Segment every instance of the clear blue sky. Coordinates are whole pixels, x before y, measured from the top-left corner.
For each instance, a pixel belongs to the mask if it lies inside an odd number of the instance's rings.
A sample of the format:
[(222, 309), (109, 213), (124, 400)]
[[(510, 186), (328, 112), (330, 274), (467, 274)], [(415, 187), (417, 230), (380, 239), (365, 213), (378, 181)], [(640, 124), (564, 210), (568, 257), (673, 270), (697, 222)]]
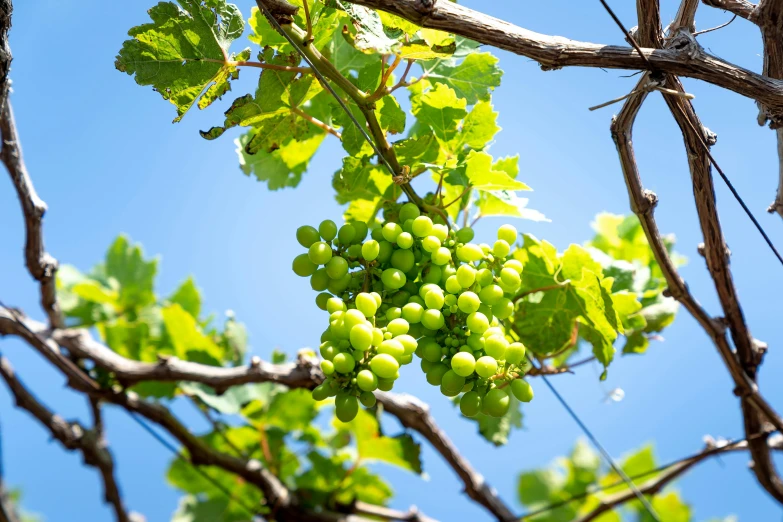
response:
[[(313, 304), (309, 286), (290, 271), (290, 259), (300, 251), (293, 234), (298, 225), (340, 218), (341, 210), (333, 201), (330, 180), (342, 153), (333, 143), (321, 151), (298, 189), (273, 192), (239, 172), (231, 137), (207, 143), (196, 132), (217, 123), (231, 96), (209, 111), (189, 113), (181, 124), (171, 125), (175, 110), (149, 89), (137, 87), (129, 77), (114, 70), (113, 61), (129, 27), (146, 21), (153, 0), (128, 2), (18, 0), (12, 29), (14, 105), (27, 162), (39, 193), (49, 205), (45, 229), (47, 247), (57, 259), (87, 269), (100, 259), (114, 236), (122, 231), (144, 244), (147, 254), (162, 254), (159, 289), (164, 295), (192, 273), (206, 296), (205, 309), (219, 313), (231, 308), (250, 328), (253, 353), (267, 357), (276, 346), (290, 353), (317, 343), (325, 318)], [(627, 213), (628, 202), (608, 125), (617, 106), (590, 113), (586, 108), (628, 92), (636, 82), (619, 71), (570, 69), (544, 73), (529, 59), (500, 52), (505, 76), (493, 99), (503, 127), (492, 153), (521, 155), (521, 179), (532, 186), (531, 205), (552, 219), (551, 223), (518, 222), (517, 226), (563, 248), (591, 237), (590, 221), (597, 212)], [(618, 358), (603, 385), (591, 367), (552, 380), (615, 456), (653, 440), (660, 460), (674, 459), (701, 449), (703, 435), (742, 437), (742, 424), (731, 382), (706, 334), (684, 312), (645, 356)], [(0, 386), (0, 403), (5, 469), (10, 483), (24, 488), (26, 508), (44, 514), (49, 522), (112, 520), (110, 511), (102, 505), (96, 472), (83, 467), (79, 455), (65, 453), (27, 414), (16, 411), (4, 387)], [(546, 464), (569, 450), (581, 433), (539, 382), (536, 400), (524, 409), (526, 429), (514, 433), (507, 448), (494, 449), (475, 435), (473, 426), (414, 371), (399, 386), (431, 402), (435, 416), (464, 453), (514, 505), (517, 472)], [(714, 314), (719, 310), (712, 285), (696, 247), (701, 242), (681, 139), (659, 95), (650, 97), (637, 122), (635, 143), (643, 179), (661, 197), (657, 212), (661, 230), (678, 234), (678, 250), (691, 259), (682, 272), (697, 298)], [(777, 167), (773, 132), (755, 125), (756, 107), (753, 101), (696, 81), (684, 81), (702, 119), (720, 138), (713, 152), (779, 247), (783, 247), (783, 221), (763, 212), (775, 194)], [(731, 251), (735, 278), (753, 334), (771, 346), (760, 376), (762, 389), (778, 410), (783, 410), (783, 337), (780, 326), (783, 272), (721, 182), (717, 181), (721, 218)], [(179, 496), (162, 478), (170, 456), (118, 410), (108, 415), (109, 438), (117, 458), (119, 479), (129, 506), (156, 522), (169, 519)], [(780, 520), (781, 510), (756, 484), (743, 453), (702, 464), (677, 484), (700, 520), (735, 513), (742, 521)], [(504, 0), (465, 3), (539, 32), (604, 43), (622, 43), (622, 36), (596, 0), (526, 3)], [(439, 520), (489, 520), (485, 513), (460, 494), (460, 483), (437, 455), (425, 446), (423, 457), (429, 481), (384, 468), (396, 491), (395, 506), (415, 504)], [(12, 186), (4, 174), (0, 176), (0, 298), (38, 317), (37, 289), (22, 266), (23, 222)], [(44, 401), (67, 417), (85, 417), (85, 404), (64, 388), (62, 379), (25, 346), (13, 340), (1, 340), (0, 347)], [(702, 44), (720, 56), (757, 71), (762, 67), (757, 29), (740, 19), (725, 29), (699, 37)], [(727, 14), (701, 5), (697, 18), (699, 29), (727, 21)], [(635, 25), (633, 2), (612, 1), (627, 26)], [(607, 390), (621, 386), (627, 394), (622, 403), (604, 403)], [(663, 0), (664, 23), (677, 11), (675, 1)], [(187, 404), (176, 410), (203, 430)], [(249, 76), (233, 90), (239, 96), (252, 83)], [(479, 225), (479, 235), (500, 223), (489, 220)], [(239, 3), (247, 14), (252, 1)]]

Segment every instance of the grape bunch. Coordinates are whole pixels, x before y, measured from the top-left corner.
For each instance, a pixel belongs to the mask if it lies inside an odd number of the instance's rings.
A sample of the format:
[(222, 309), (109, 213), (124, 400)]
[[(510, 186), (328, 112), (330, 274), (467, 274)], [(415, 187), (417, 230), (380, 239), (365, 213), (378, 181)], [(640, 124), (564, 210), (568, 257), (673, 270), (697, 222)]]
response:
[(371, 408), (376, 402), (373, 390), (391, 390), (402, 366), (411, 363), (415, 353), (428, 382), (450, 398), (462, 395), (458, 402), (462, 413), (470, 418), (480, 413), (497, 417), (505, 416), (510, 404), (509, 390), (520, 401), (529, 402), (534, 394), (524, 376), (525, 346), (506, 334), (502, 322), (514, 313), (514, 298), (521, 285), (522, 262), (510, 256), (518, 232), (511, 224), (499, 227), (494, 245), (471, 243), (475, 234), (471, 228), (451, 229), (436, 216), (434, 221), (411, 203), (406, 203), (387, 213), (385, 223), (369, 232), (366, 222), (352, 222), (339, 227), (328, 219), (317, 227), (301, 226), (296, 232), (298, 242), (309, 250), (293, 259), (293, 270), (297, 275), (310, 278), (311, 287), (317, 292), (316, 305), (329, 313), (329, 325), (321, 337), (321, 367), (327, 379), (313, 390), (313, 397), (320, 401), (335, 396), (335, 413), (345, 423), (356, 417), (360, 403)]

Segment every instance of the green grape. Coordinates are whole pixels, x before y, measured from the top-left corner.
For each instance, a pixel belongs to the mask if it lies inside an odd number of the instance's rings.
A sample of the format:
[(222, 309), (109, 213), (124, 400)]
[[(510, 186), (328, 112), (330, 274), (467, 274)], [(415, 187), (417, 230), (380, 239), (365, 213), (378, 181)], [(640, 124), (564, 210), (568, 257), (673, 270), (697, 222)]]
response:
[(481, 409), (482, 405), (482, 400), (479, 394), (475, 391), (469, 391), (464, 394), (460, 401), (460, 412), (467, 417), (473, 417), (477, 415)]
[(370, 294), (375, 300), (378, 308), (379, 307), (382, 305), (382, 298), (380, 294), (376, 292), (370, 292)]
[(476, 245), (471, 243), (467, 243), (457, 250), (457, 256), (459, 260), (466, 263), (473, 262), (481, 260), (484, 256), (484, 252)]
[(494, 335), (506, 336), (504, 331), (501, 327), (497, 326), (494, 326), (489, 328), (482, 334), (482, 337), (486, 339)]
[(409, 250), (395, 250), (391, 256), (391, 260), (390, 260), (392, 267), (396, 268), (404, 272), (409, 272), (414, 267), (415, 261), (413, 253)]
[(312, 390), (312, 398), (316, 401), (322, 401), (328, 398), (330, 391), (328, 387), (321, 384)]
[(436, 284), (440, 282), (442, 275), (442, 270), (440, 266), (434, 265), (429, 265), (423, 272), (422, 282), (429, 284)]
[(500, 273), (500, 277), (503, 282), (507, 285), (511, 287), (517, 287), (521, 284), (521, 280), (520, 275), (517, 271), (512, 268), (503, 268)]
[(498, 366), (497, 365), (497, 361), (493, 358), (489, 356), (484, 356), (479, 358), (476, 362), (475, 371), (478, 375), (486, 379), (490, 378), (497, 373)]
[(342, 352), (335, 355), (332, 361), (334, 366), (335, 370), (340, 373), (345, 374), (352, 372), (355, 366), (355, 360), (351, 355), (347, 353)]
[(381, 329), (379, 328), (373, 328), (373, 334), (372, 345), (375, 346), (379, 346), (380, 344), (383, 340), (383, 333)]
[(480, 313), (484, 315), (487, 319), (488, 323), (492, 322), (494, 316), (490, 307), (485, 304), (483, 302), (479, 308), (478, 313)]
[(431, 283), (427, 283), (419, 287), (419, 296), (424, 300), (426, 296), (430, 291), (434, 291), (442, 294), (442, 290), (438, 284)]
[(409, 202), (404, 204), (400, 207), (399, 214), (399, 221), (404, 223), (408, 220), (413, 220), (420, 216), (420, 209), (414, 204)]
[(308, 249), (313, 243), (320, 241), (320, 237), (318, 231), (314, 227), (305, 225), (298, 228), (296, 232), (296, 237), (299, 244)]
[(326, 307), (327, 311), (331, 314), (338, 311), (343, 311), (347, 310), (347, 306), (345, 304), (343, 300), (337, 297), (332, 297), (327, 301), (327, 305)]
[(496, 304), (492, 306), (492, 311), (494, 316), (501, 320), (503, 320), (509, 317), (513, 314), (515, 308), (514, 303), (510, 300), (504, 297), (505, 298), (500, 299)]
[(422, 371), (426, 374), (432, 367), (432, 366), (437, 363), (434, 363), (425, 359), (422, 359), (420, 365)]
[(383, 264), (387, 262), (391, 256), (393, 251), (393, 247), (392, 244), (384, 240), (379, 243), (379, 252), (376, 258), (376, 260), (379, 264)]
[(470, 313), (466, 319), (466, 324), (468, 328), (472, 333), (476, 333), (481, 334), (489, 328), (489, 321), (485, 314), (477, 311), (477, 312)]
[(381, 279), (385, 287), (394, 290), (401, 288), (405, 285), (407, 279), (404, 273), (398, 269), (394, 268), (389, 268), (384, 270), (381, 276)]
[(372, 261), (376, 259), (380, 252), (380, 244), (376, 241), (371, 239), (365, 242), (364, 243), (361, 248), (361, 253), (363, 258), (368, 261)]
[(419, 323), (421, 320), (424, 311), (423, 307), (419, 304), (415, 302), (410, 302), (402, 307), (402, 315), (401, 317), (410, 323)]
[(316, 297), (316, 304), (319, 309), (326, 311), (327, 309), (328, 300), (332, 298), (332, 295), (328, 293), (319, 293)]
[(359, 400), (363, 406), (367, 408), (371, 408), (376, 405), (377, 400), (373, 393), (367, 391), (363, 391), (359, 396)]
[(533, 399), (534, 395), (533, 389), (528, 382), (520, 378), (515, 380), (511, 382), (510, 386), (513, 394), (519, 401), (524, 402), (529, 402)]
[(332, 361), (327, 360), (323, 360), (322, 362), (321, 360), (320, 366), (324, 374), (328, 376), (328, 375), (332, 375), (335, 371), (335, 367)]
[(367, 323), (364, 315), (358, 310), (354, 309), (350, 309), (344, 313), (343, 318), (345, 325), (349, 332), (354, 326)]
[(327, 341), (321, 344), (320, 351), (321, 356), (326, 360), (331, 361), (338, 352), (337, 348), (330, 342)]
[(359, 244), (353, 244), (347, 249), (347, 253), (349, 257), (354, 258), (359, 258), (361, 255), (361, 245)]
[(443, 384), (441, 384), (440, 389), (441, 394), (447, 397), (455, 397), (459, 394), (461, 390), (454, 390), (446, 388)]
[(473, 285), (476, 279), (476, 269), (469, 265), (465, 264), (457, 268), (456, 277), (458, 282), (462, 288), (468, 288)]
[(329, 220), (323, 220), (319, 226), (318, 230), (321, 237), (326, 241), (332, 241), (336, 236), (338, 231), (337, 226), (333, 221)]
[(327, 262), (325, 267), (328, 274), (330, 278), (335, 279), (340, 279), (344, 277), (348, 272), (349, 268), (347, 261), (341, 257), (337, 256), (338, 257), (333, 257)]
[(387, 354), (395, 358), (395, 359), (405, 354), (405, 349), (401, 342), (400, 342), (395, 339), (388, 339), (383, 341), (380, 345), (377, 350), (379, 354)]
[(493, 283), (493, 275), (491, 271), (485, 268), (483, 268), (477, 271), (476, 281), (480, 286), (485, 287)]
[(371, 238), (379, 242), (384, 240), (382, 232), (382, 227), (376, 227), (378, 228), (374, 228), (371, 232)]
[(327, 289), (331, 280), (330, 279), (325, 269), (321, 268), (314, 272), (310, 279), (311, 288), (316, 291), (321, 292)]
[(458, 375), (453, 369), (446, 372), (443, 376), (441, 380), (441, 385), (443, 389), (450, 392), (455, 392), (454, 395), (460, 393), (466, 382), (465, 377)]
[(456, 294), (460, 292), (463, 288), (461, 284), (460, 284), (456, 275), (452, 275), (446, 280), (445, 285), (446, 291), (452, 294)]
[(359, 403), (357, 397), (343, 393), (338, 393), (335, 400), (335, 413), (338, 419), (343, 422), (349, 422), (355, 418), (358, 412)]
[(507, 362), (511, 364), (518, 365), (524, 360), (526, 351), (525, 346), (519, 342), (515, 342), (510, 344), (506, 350), (505, 356)]
[(501, 360), (505, 358), (505, 352), (509, 344), (507, 340), (502, 335), (493, 335), (485, 339), (484, 350), (487, 355), (497, 360)]
[(352, 224), (346, 224), (339, 228), (337, 237), (342, 245), (350, 245), (354, 240), (356, 236), (356, 231)]
[(433, 309), (440, 310), (443, 306), (445, 301), (445, 297), (439, 287), (436, 286), (437, 290), (434, 289), (426, 293), (424, 297), (425, 304), (429, 309)]
[(445, 324), (445, 320), (443, 315), (440, 310), (434, 309), (426, 310), (422, 316), (421, 324), (425, 327), (431, 330), (438, 330)]
[(506, 241), (510, 245), (516, 243), (518, 233), (516, 228), (509, 224), (505, 224), (498, 228), (497, 235), (498, 239)]
[(513, 259), (511, 259), (506, 261), (503, 265), (503, 267), (507, 268), (511, 268), (517, 272), (520, 275), (523, 271), (523, 265), (519, 260)]
[(436, 251), (432, 253), (431, 258), (432, 262), (436, 265), (446, 265), (451, 259), (451, 252), (448, 248), (444, 247), (439, 247)]
[(349, 336), (351, 346), (357, 350), (364, 351), (368, 350), (372, 344), (373, 336), (373, 330), (371, 326), (367, 324), (357, 324), (351, 328)]
[(396, 319), (401, 317), (401, 312), (402, 314), (401, 308), (397, 307), (393, 307), (388, 309), (385, 315), (385, 316), (388, 321), (392, 321)]
[(441, 247), (441, 242), (437, 237), (433, 236), (426, 236), (422, 241), (422, 247), (425, 251), (430, 253), (434, 252)]
[(428, 340), (422, 343), (421, 357), (426, 360), (432, 363), (435, 363), (440, 361), (442, 357), (442, 348), (436, 341), (432, 340)]
[(434, 224), (432, 228), (432, 235), (436, 236), (441, 242), (447, 241), (449, 234), (449, 228), (442, 224)]
[(397, 238), (396, 242), (399, 247), (403, 249), (409, 249), (413, 246), (414, 242), (413, 236), (407, 232), (402, 232)]
[(331, 247), (325, 242), (316, 242), (309, 247), (308, 256), (311, 262), (317, 265), (324, 265), (331, 259), (332, 255)]
[(366, 391), (371, 392), (378, 388), (378, 379), (376, 375), (370, 370), (365, 369), (360, 371), (359, 371), (356, 377), (357, 385), (361, 391)]
[(346, 273), (342, 278), (338, 279), (332, 279), (330, 278), (328, 286), (329, 291), (335, 294), (340, 294), (346, 290), (350, 284), (352, 280), (351, 274)]
[(444, 364), (438, 363), (439, 364), (434, 364), (426, 374), (426, 379), (428, 383), (434, 386), (440, 386), (442, 381), (443, 376), (449, 371), (448, 367)]
[(433, 229), (433, 225), (432, 221), (429, 217), (425, 216), (420, 216), (415, 218), (412, 226), (413, 234), (419, 237), (424, 237), (429, 236)]
[(476, 365), (476, 361), (472, 354), (467, 352), (459, 352), (452, 357), (451, 362), (452, 369), (458, 376), (467, 377), (473, 374)]
[(464, 227), (456, 232), (456, 239), (461, 243), (467, 243), (471, 241), (474, 237), (474, 232), (472, 228), (468, 227)]
[(295, 274), (301, 277), (308, 277), (312, 275), (319, 267), (311, 261), (308, 254), (300, 254), (293, 259), (292, 268)]
[(399, 317), (389, 322), (386, 327), (387, 331), (391, 332), (393, 336), (397, 337), (407, 333), (410, 326), (408, 322), (404, 318)]
[(395, 336), (394, 340), (400, 342), (403, 346), (405, 355), (411, 355), (417, 350), (418, 344), (414, 337), (410, 335), (406, 334)]
[(508, 411), (510, 403), (510, 399), (506, 391), (500, 388), (494, 388), (487, 393), (483, 400), (483, 406), (488, 414), (494, 417), (503, 417)]
[(499, 238), (494, 244), (492, 249), (492, 253), (498, 258), (504, 258), (508, 256), (510, 252), (510, 245), (505, 241)]
[(382, 391), (391, 391), (394, 385), (394, 379), (389, 379), (379, 378), (378, 381), (378, 389)]
[(382, 232), (384, 239), (390, 243), (395, 243), (397, 238), (403, 231), (401, 227), (398, 223), (391, 222), (387, 222), (382, 228)]
[[(395, 358), (388, 354), (384, 353), (380, 353), (372, 358), (370, 362), (370, 367), (373, 373), (374, 373), (380, 378), (387, 379), (391, 379), (395, 377), (399, 368), (399, 363)], [(404, 354), (404, 348), (402, 350)]]
[(465, 291), (460, 295), (458, 299), (457, 304), (460, 310), (465, 313), (470, 314), (477, 312), (481, 304), (481, 301), (478, 295), (473, 292), (469, 291)]
[(488, 305), (493, 305), (503, 298), (504, 294), (503, 289), (499, 286), (495, 284), (490, 285), (485, 287), (479, 292), (479, 296), (482, 302)]
[(364, 316), (368, 318), (374, 316), (378, 309), (378, 305), (376, 300), (374, 296), (366, 292), (362, 292), (357, 295), (355, 299), (355, 304), (357, 309), (362, 312)]
[(469, 381), (463, 386), (462, 391), (464, 393), (466, 393), (472, 390), (474, 386), (476, 381)]
[(351, 243), (358, 244), (363, 242), (366, 236), (368, 231), (368, 227), (366, 223), (361, 221), (354, 221), (351, 223), (354, 228), (355, 232), (355, 236)]

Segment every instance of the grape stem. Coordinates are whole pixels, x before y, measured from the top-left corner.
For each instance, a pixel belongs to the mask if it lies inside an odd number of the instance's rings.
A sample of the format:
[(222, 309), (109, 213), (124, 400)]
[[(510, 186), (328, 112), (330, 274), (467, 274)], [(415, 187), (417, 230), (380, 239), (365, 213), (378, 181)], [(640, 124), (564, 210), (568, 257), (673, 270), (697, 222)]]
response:
[(296, 107), (291, 107), (291, 111), (317, 127), (334, 136), (338, 139), (342, 140), (342, 136), (341, 133), (329, 125), (308, 114), (300, 109)]
[(303, 44), (308, 47), (313, 40), (313, 30), (311, 17), (309, 9), (308, 0), (303, 0), (302, 5), (303, 3), (304, 12), (306, 23), (306, 34)]

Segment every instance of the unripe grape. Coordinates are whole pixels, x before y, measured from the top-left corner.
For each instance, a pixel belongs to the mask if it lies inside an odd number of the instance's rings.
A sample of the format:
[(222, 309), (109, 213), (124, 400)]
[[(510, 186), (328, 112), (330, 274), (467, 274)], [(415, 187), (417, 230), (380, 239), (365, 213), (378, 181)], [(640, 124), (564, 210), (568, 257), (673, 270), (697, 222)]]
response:
[(430, 309), (434, 309), (439, 310), (443, 307), (445, 299), (443, 294), (439, 287), (435, 287), (438, 289), (434, 289), (426, 293), (424, 297), (425, 305)]
[(344, 276), (338, 279), (330, 279), (328, 286), (329, 291), (335, 294), (340, 294), (345, 291), (352, 282), (352, 278), (350, 274), (346, 273)]
[(468, 392), (472, 390), (474, 386), (476, 381), (469, 381), (463, 386), (462, 391), (464, 393)]
[(465, 313), (470, 314), (477, 311), (480, 307), (481, 303), (479, 296), (473, 292), (467, 291), (461, 294), (458, 299), (457, 303), (460, 310)]
[(464, 227), (456, 232), (456, 239), (461, 243), (467, 243), (471, 241), (474, 237), (474, 230), (469, 227)]
[(519, 342), (515, 342), (510, 344), (506, 350), (505, 356), (507, 362), (511, 364), (518, 365), (524, 360), (525, 356), (526, 350), (523, 344)]
[(390, 307), (387, 311), (385, 315), (385, 317), (388, 321), (392, 321), (396, 319), (401, 317), (401, 308), (397, 307)]
[(513, 259), (508, 259), (503, 265), (504, 268), (510, 268), (514, 270), (520, 275), (523, 271), (523, 265), (519, 260)]
[(332, 257), (326, 264), (325, 268), (330, 278), (335, 279), (341, 279), (347, 274), (349, 269), (348, 262), (340, 256)]
[(341, 245), (350, 245), (356, 237), (356, 231), (352, 224), (346, 224), (339, 228), (337, 237)]
[(319, 293), (316, 297), (316, 304), (319, 309), (326, 311), (327, 307), (328, 301), (333, 296), (330, 294), (325, 292), (323, 293)]
[(484, 314), (487, 319), (489, 323), (492, 323), (494, 318), (494, 314), (492, 312), (491, 308), (487, 305), (483, 303), (482, 304), (479, 308), (478, 312)]
[(470, 313), (466, 319), (466, 324), (468, 328), (472, 333), (476, 333), (481, 334), (489, 328), (489, 321), (484, 313), (476, 312)]
[(335, 414), (338, 419), (343, 422), (349, 422), (355, 418), (358, 412), (359, 403), (357, 397), (347, 394), (339, 393), (335, 400)]
[(488, 305), (493, 305), (503, 298), (504, 294), (503, 289), (499, 286), (495, 284), (491, 284), (483, 288), (479, 294), (482, 302)]
[(509, 224), (505, 224), (500, 226), (497, 232), (498, 239), (506, 241), (510, 245), (516, 243), (518, 233), (516, 228)]
[(379, 252), (375, 260), (380, 264), (385, 264), (390, 258), (394, 249), (391, 243), (386, 240), (379, 242)]
[(331, 361), (338, 352), (337, 348), (332, 343), (327, 341), (327, 342), (322, 343), (319, 350), (322, 357), (326, 360)]
[(455, 397), (460, 394), (460, 390), (455, 390), (444, 387), (441, 383), (440, 390), (441, 394), (447, 397)]
[(366, 318), (372, 317), (377, 313), (378, 305), (374, 297), (370, 294), (365, 292), (361, 292), (356, 296), (355, 301), (356, 309), (360, 311)]
[(493, 274), (489, 269), (483, 268), (478, 270), (476, 277), (476, 281), (480, 286), (485, 287), (492, 284), (493, 280)]
[(493, 358), (489, 356), (483, 356), (476, 361), (475, 372), (480, 376), (486, 379), (490, 378), (497, 373), (498, 366), (497, 365), (497, 361)]
[(327, 306), (326, 308), (329, 313), (332, 314), (339, 311), (341, 312), (347, 310), (347, 306), (345, 304), (343, 300), (337, 297), (331, 297), (327, 302)]
[(389, 268), (384, 270), (381, 276), (381, 279), (385, 287), (394, 290), (401, 288), (405, 285), (407, 279), (404, 273), (398, 269), (394, 268)]
[(352, 309), (346, 311), (343, 317), (346, 328), (350, 331), (355, 325), (366, 324), (367, 322), (363, 313), (356, 309)]
[(329, 220), (325, 220), (321, 222), (318, 228), (319, 233), (321, 237), (325, 241), (332, 241), (336, 236), (338, 231), (337, 226), (333, 221)]
[(396, 307), (400, 308), (406, 304), (407, 304), (408, 300), (410, 296), (406, 290), (400, 290), (393, 295), (391, 299), (391, 303)]
[(426, 374), (432, 367), (432, 366), (437, 363), (434, 363), (425, 359), (422, 359), (420, 365), (422, 371)]
[(414, 204), (409, 202), (404, 204), (400, 207), (399, 214), (399, 221), (403, 223), (410, 219), (410, 221), (420, 216), (420, 209)]
[(476, 361), (472, 354), (473, 353), (459, 352), (452, 357), (451, 362), (452, 370), (458, 375), (464, 377), (468, 377), (474, 372)]
[(507, 340), (500, 335), (493, 335), (485, 340), (484, 350), (487, 355), (497, 360), (501, 360), (505, 358), (505, 353), (509, 344)]
[(420, 216), (415, 218), (412, 226), (413, 234), (418, 237), (424, 237), (429, 236), (433, 229), (433, 225), (432, 221), (429, 217), (425, 216)]
[(445, 324), (445, 320), (440, 310), (434, 309), (426, 310), (422, 316), (421, 324), (425, 327), (431, 330), (438, 330)]
[(476, 270), (472, 266), (465, 264), (459, 266), (457, 270), (456, 275), (457, 280), (462, 288), (468, 288), (473, 285), (476, 279)]
[(403, 231), (401, 227), (398, 223), (391, 222), (387, 222), (382, 228), (382, 232), (384, 239), (390, 243), (395, 243), (398, 237)]
[(483, 350), (484, 340), (481, 335), (476, 333), (472, 333), (467, 339), (467, 343), (468, 347), (474, 351)]
[(368, 324), (357, 324), (351, 328), (349, 336), (351, 345), (356, 349), (362, 351), (368, 350), (372, 344), (373, 336), (373, 328)]
[(443, 376), (449, 371), (448, 367), (443, 364), (439, 363), (433, 365), (427, 373), (426, 375), (426, 379), (428, 383), (434, 386), (440, 386), (442, 381)]
[(376, 375), (370, 370), (365, 369), (358, 372), (356, 377), (357, 385), (362, 391), (366, 391), (371, 392), (378, 388), (378, 379)]
[(446, 280), (445, 285), (446, 291), (450, 294), (455, 294), (459, 293), (462, 289), (462, 285), (460, 284), (456, 275), (452, 275)]
[(325, 290), (329, 287), (330, 280), (329, 276), (324, 268), (320, 268), (314, 272), (310, 279), (311, 288), (316, 291), (320, 292)]
[(442, 242), (447, 241), (449, 234), (449, 228), (442, 224), (434, 224), (432, 228), (431, 234), (435, 236)]
[(397, 238), (396, 242), (399, 247), (403, 249), (410, 249), (413, 245), (414, 241), (413, 237), (410, 233), (406, 232), (402, 232)]
[[(390, 379), (395, 377), (399, 368), (399, 362), (393, 357), (386, 353), (380, 353), (372, 358), (370, 362), (370, 368), (379, 378)], [(402, 349), (402, 350), (404, 354), (404, 349)]]
[(504, 331), (501, 327), (497, 326), (493, 326), (488, 329), (482, 334), (482, 337), (486, 339), (494, 335), (506, 336)]
[(528, 382), (520, 378), (511, 382), (510, 387), (513, 394), (519, 401), (524, 402), (529, 402), (533, 399), (534, 395), (533, 389)]
[(391, 391), (393, 387), (394, 383), (394, 379), (387, 379), (379, 378), (378, 381), (378, 389), (382, 391)]
[(510, 251), (510, 245), (505, 241), (499, 238), (494, 244), (492, 250), (493, 255), (500, 259), (504, 258), (509, 255)]
[(322, 384), (313, 389), (312, 394), (312, 398), (316, 401), (322, 401), (328, 398), (330, 389)]
[(382, 232), (382, 227), (378, 227), (371, 230), (371, 238), (379, 242), (384, 240)]
[(308, 256), (311, 262), (317, 265), (324, 265), (331, 259), (332, 255), (331, 247), (325, 242), (316, 242), (309, 247)]
[(300, 254), (294, 258), (292, 265), (292, 269), (296, 275), (303, 277), (307, 277), (312, 275), (319, 267), (311, 261), (308, 254)]
[(492, 308), (493, 315), (499, 319), (503, 320), (509, 317), (513, 314), (514, 310), (514, 306), (513, 302), (508, 299), (504, 297), (495, 304)]
[(361, 249), (361, 253), (363, 258), (368, 261), (372, 261), (377, 258), (380, 252), (380, 246), (378, 242), (372, 239), (363, 243)]
[(444, 390), (449, 392), (453, 392), (460, 393), (465, 384), (465, 377), (458, 375), (453, 369), (446, 372), (443, 376), (441, 381), (441, 385)]
[(426, 360), (435, 363), (440, 361), (442, 357), (442, 348), (436, 341), (432, 340), (427, 340), (422, 343), (421, 357)]
[(402, 365), (410, 364), (411, 363), (413, 358), (412, 354), (405, 354), (397, 358), (398, 362)]
[(374, 346), (378, 346), (382, 343), (383, 339), (383, 333), (381, 329), (377, 328), (373, 328), (373, 332), (372, 345)]
[(467, 243), (457, 250), (457, 258), (461, 261), (466, 263), (473, 262), (481, 260), (484, 256), (484, 252), (476, 245), (471, 243)]
[(359, 395), (359, 400), (363, 406), (367, 408), (371, 408), (376, 405), (377, 400), (373, 393), (365, 391)]
[(463, 395), (460, 401), (460, 410), (462, 414), (468, 417), (473, 417), (478, 414), (481, 409), (482, 404), (482, 400), (479, 394), (475, 391), (469, 391)]
[(397, 358), (405, 354), (405, 349), (401, 342), (395, 339), (388, 339), (383, 341), (377, 349), (379, 354), (386, 354), (390, 355), (396, 359)]
[(414, 267), (415, 261), (413, 253), (409, 250), (395, 250), (390, 258), (392, 267), (396, 268), (404, 272), (408, 272)]
[(355, 364), (355, 360), (351, 355), (347, 353), (342, 352), (335, 355), (332, 362), (336, 371), (343, 374), (347, 374), (353, 371)]
[(402, 318), (411, 323), (420, 323), (424, 311), (423, 307), (419, 304), (415, 302), (410, 302), (402, 307)]
[(405, 319), (401, 318), (396, 318), (389, 322), (386, 327), (388, 331), (392, 333), (396, 337), (407, 333), (409, 329), (409, 323)]
[(441, 241), (436, 237), (431, 235), (426, 237), (422, 241), (422, 247), (425, 251), (430, 253), (434, 252), (441, 247)]
[(440, 282), (442, 275), (442, 270), (440, 266), (434, 265), (430, 265), (424, 270), (424, 274), (422, 280), (425, 283), (432, 284), (436, 284)]
[(439, 247), (436, 251), (432, 253), (431, 259), (433, 264), (438, 265), (446, 265), (451, 259), (451, 252), (448, 248), (444, 247)]
[(335, 370), (335, 367), (332, 361), (327, 360), (323, 360), (322, 362), (321, 360), (320, 366), (324, 374), (328, 376), (329, 375), (333, 374)]
[(354, 221), (350, 224), (354, 227), (355, 235), (351, 243), (356, 244), (363, 242), (367, 234), (368, 230), (367, 223), (360, 221)]
[(305, 225), (298, 228), (296, 232), (296, 237), (299, 244), (308, 249), (313, 243), (320, 241), (320, 237), (318, 231), (314, 227)]
[(494, 417), (503, 417), (508, 411), (510, 403), (510, 399), (506, 391), (500, 388), (494, 388), (487, 393), (483, 400), (483, 406), (488, 414)]
[(395, 340), (401, 343), (404, 349), (405, 356), (413, 354), (416, 350), (419, 345), (413, 336), (406, 334), (395, 336), (394, 340)]
[(520, 276), (518, 272), (512, 268), (508, 267), (504, 267), (500, 273), (500, 277), (503, 282), (507, 285), (511, 287), (517, 287), (521, 284), (521, 280)]
[[(419, 288), (419, 296), (423, 299), (425, 299), (427, 294), (431, 291), (436, 291), (434, 292), (442, 293), (442, 289), (440, 288), (438, 284), (432, 283), (426, 283)], [(426, 305), (426, 300), (425, 303)]]

